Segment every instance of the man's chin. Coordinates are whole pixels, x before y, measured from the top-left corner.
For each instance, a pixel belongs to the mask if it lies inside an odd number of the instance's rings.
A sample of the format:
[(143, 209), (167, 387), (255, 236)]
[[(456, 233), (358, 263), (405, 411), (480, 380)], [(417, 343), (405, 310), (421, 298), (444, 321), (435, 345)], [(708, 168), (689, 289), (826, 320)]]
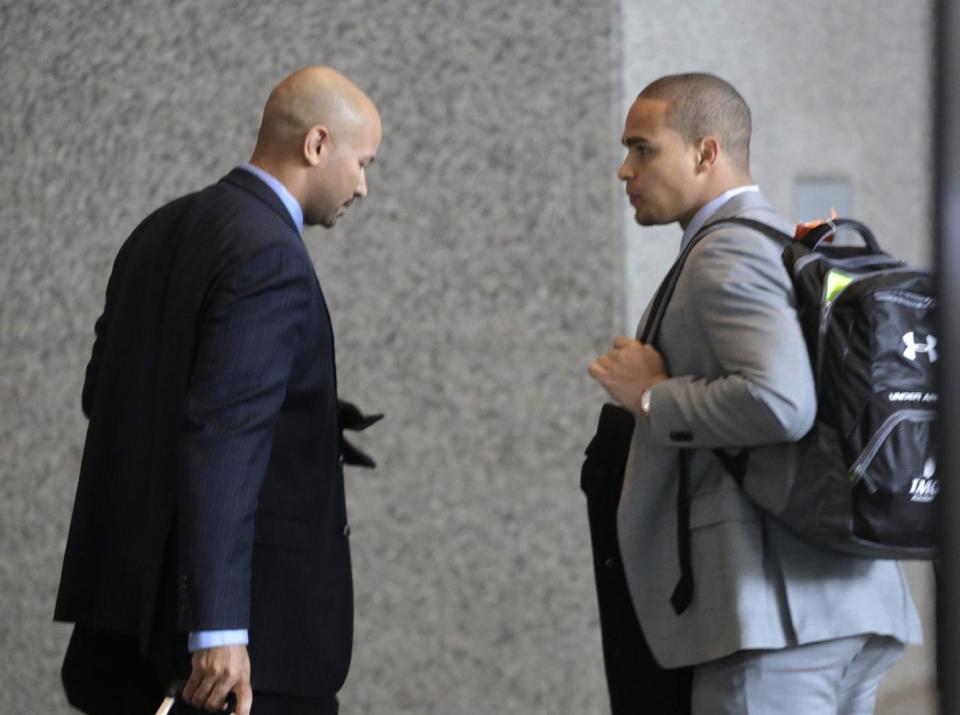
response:
[(315, 216), (305, 217), (304, 220), (305, 225), (312, 226), (318, 225), (327, 228), (332, 228), (336, 223), (339, 217), (339, 214), (331, 216)]
[(326, 217), (322, 224), (327, 228), (332, 228), (338, 221), (346, 212), (346, 207), (342, 207), (330, 216)]
[(672, 220), (665, 221), (662, 215), (658, 216), (645, 211), (635, 209), (635, 213), (634, 218), (636, 223), (641, 226), (646, 227), (664, 225), (668, 223), (672, 223)]

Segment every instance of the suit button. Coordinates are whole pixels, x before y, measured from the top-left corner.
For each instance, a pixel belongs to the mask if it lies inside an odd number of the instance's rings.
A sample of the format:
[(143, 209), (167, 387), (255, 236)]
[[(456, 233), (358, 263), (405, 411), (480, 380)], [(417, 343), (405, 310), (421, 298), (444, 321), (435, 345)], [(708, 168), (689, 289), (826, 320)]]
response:
[(349, 537), (351, 533), (351, 529), (349, 525), (345, 525), (343, 528), (342, 532), (344, 537)]
[(337, 460), (339, 465), (342, 466), (344, 465), (344, 457), (342, 454), (338, 456), (338, 460)]
[(604, 565), (609, 569), (615, 568), (617, 563), (615, 557), (609, 557), (604, 561)]

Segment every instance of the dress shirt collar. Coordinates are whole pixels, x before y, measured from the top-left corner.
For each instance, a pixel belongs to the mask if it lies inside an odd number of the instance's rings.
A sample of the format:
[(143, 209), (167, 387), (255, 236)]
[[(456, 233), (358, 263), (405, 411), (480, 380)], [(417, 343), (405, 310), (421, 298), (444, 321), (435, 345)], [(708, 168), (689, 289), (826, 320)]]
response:
[(283, 184), (274, 176), (260, 168), (250, 163), (245, 163), (237, 167), (252, 174), (261, 180), (271, 188), (284, 205), (294, 222), (300, 235), (303, 236), (304, 222), (303, 211), (298, 201), (294, 198)]
[(681, 252), (696, 233), (700, 230), (710, 217), (732, 198), (742, 193), (750, 191), (760, 191), (757, 185), (746, 185), (727, 190), (720, 195), (709, 201), (697, 211), (684, 231), (680, 247)]

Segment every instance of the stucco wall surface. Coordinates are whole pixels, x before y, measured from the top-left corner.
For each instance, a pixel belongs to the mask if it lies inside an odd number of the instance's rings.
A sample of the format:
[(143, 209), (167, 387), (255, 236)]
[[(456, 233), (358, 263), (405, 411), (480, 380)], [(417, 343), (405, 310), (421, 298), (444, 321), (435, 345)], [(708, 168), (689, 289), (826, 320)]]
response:
[(310, 229), (305, 236), (334, 317), (342, 395), (388, 417), (360, 440), (381, 463), (377, 472), (348, 475), (357, 609), (355, 655), (342, 713), (598, 712), (605, 702), (585, 511), (578, 468), (601, 398), (584, 369), (614, 329), (621, 288), (619, 215), (613, 208), (610, 129), (614, 106), (615, 5), (561, 0), (452, 3), (424, 0), (323, 2), (32, 0), (0, 3), (0, 121), (2, 214), (0, 220), (0, 396), (0, 584), (0, 713), (66, 713), (56, 674), (68, 629), (50, 621), (84, 433), (78, 394), (112, 259), (122, 240), (147, 212), (173, 197), (208, 184), (250, 156), (263, 103), (274, 83), (295, 67), (325, 61), (351, 76), (380, 105), (385, 141), (369, 176), (370, 193), (332, 232)]

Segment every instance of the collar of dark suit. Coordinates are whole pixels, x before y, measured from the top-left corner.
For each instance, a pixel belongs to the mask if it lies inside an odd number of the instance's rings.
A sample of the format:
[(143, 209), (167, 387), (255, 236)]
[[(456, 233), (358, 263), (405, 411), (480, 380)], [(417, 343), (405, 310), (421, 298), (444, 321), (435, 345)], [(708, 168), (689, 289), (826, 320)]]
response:
[(235, 168), (220, 180), (235, 186), (259, 199), (284, 220), (287, 225), (299, 236), (299, 231), (293, 219), (281, 200), (272, 189), (259, 178), (249, 172), (239, 168)]

